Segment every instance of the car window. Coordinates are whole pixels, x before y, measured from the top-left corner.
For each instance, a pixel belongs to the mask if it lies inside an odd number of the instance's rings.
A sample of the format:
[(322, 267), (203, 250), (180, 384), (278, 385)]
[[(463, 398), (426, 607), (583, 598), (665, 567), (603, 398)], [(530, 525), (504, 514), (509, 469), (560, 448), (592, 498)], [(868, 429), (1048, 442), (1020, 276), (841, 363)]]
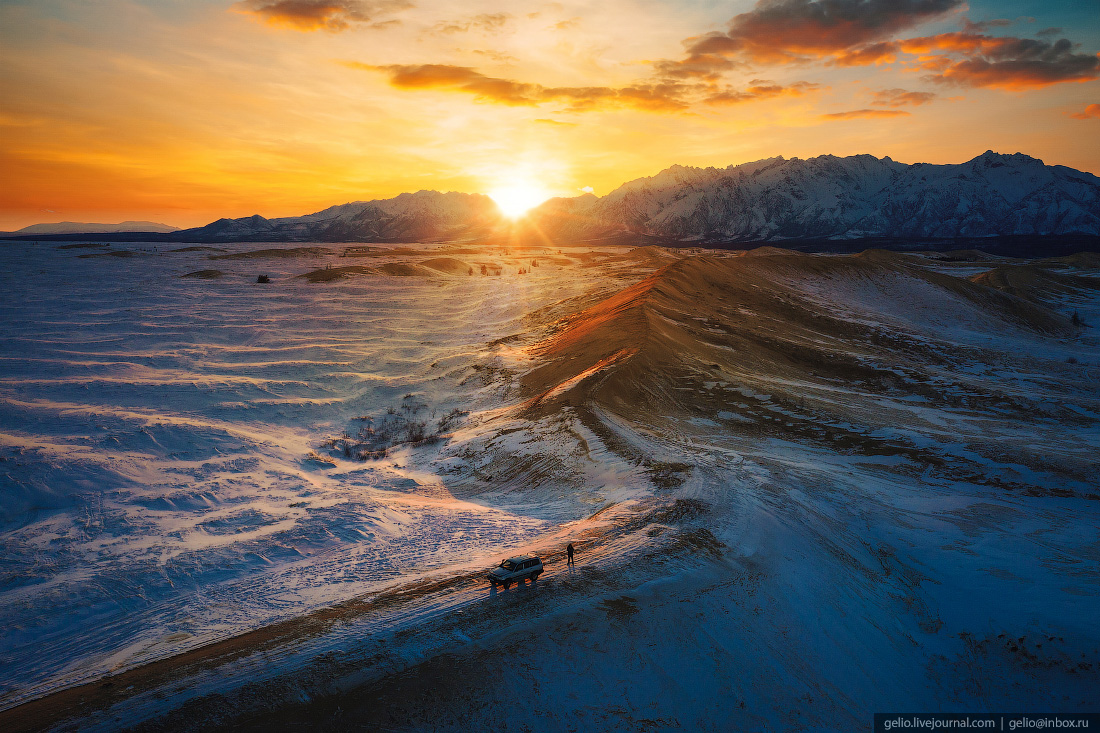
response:
[(502, 562), (501, 567), (507, 570), (511, 571), (516, 569), (516, 564), (509, 560)]

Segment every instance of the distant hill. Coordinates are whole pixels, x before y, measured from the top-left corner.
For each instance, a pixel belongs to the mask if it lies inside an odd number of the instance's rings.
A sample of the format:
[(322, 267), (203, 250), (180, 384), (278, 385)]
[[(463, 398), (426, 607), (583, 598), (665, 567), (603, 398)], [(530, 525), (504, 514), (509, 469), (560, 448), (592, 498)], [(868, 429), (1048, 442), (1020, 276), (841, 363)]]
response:
[(421, 191), (414, 193), (404, 193), (390, 199), (349, 203), (332, 207), (306, 216), (268, 219), (258, 215), (235, 219), (221, 219), (205, 226), (180, 232), (189, 241), (215, 242), (234, 241), (339, 241), (410, 242), (481, 238), (494, 235), (502, 223), (502, 215), (493, 200), (486, 195), (452, 192)]
[(179, 228), (160, 223), (145, 221), (125, 221), (117, 224), (72, 222), (44, 223), (35, 224), (10, 233), (16, 235), (49, 234), (113, 233), (124, 232), (150, 232), (167, 233), (181, 230)]

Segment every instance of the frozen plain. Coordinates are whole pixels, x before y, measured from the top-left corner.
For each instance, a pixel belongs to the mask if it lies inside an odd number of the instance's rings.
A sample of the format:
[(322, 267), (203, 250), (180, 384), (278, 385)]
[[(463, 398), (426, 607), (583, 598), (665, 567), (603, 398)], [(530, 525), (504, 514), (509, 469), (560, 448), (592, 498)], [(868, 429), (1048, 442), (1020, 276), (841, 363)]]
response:
[[(889, 271), (856, 277), (789, 264), (753, 274), (784, 286), (775, 296), (898, 339), (884, 350), (905, 360), (875, 366), (897, 376), (887, 389), (870, 389), (866, 380), (805, 379), (787, 370), (709, 363), (673, 385), (691, 394), (666, 413), (624, 409), (622, 399), (557, 400), (618, 363), (538, 345), (586, 326), (566, 318), (673, 261), (661, 253), (537, 252), (540, 266), (520, 276), (526, 256), (451, 254), (504, 267), (501, 277), (365, 275), (316, 285), (293, 277), (317, 267), (345, 265), (338, 247), (296, 257), (216, 261), (221, 279), (178, 278), (210, 266), (209, 251), (153, 252), (137, 245), (131, 258), (47, 244), (6, 249), (0, 428), (3, 440), (3, 684), (8, 705), (330, 605), (423, 579), (462, 576), (512, 551), (552, 548), (577, 535), (594, 539), (578, 572), (551, 572), (537, 587), (493, 596), (473, 580), (397, 622), (366, 616), (291, 653), (265, 655), (262, 674), (282, 680), (283, 695), (251, 711), (309, 725), (460, 729), (487, 722), (514, 730), (663, 727), (845, 730), (889, 709), (1085, 710), (1094, 705), (1100, 667), (1097, 485), (1087, 468), (1098, 447), (1098, 343), (1090, 333), (1050, 335), (1019, 327), (924, 279)], [(457, 408), (471, 413), (438, 445), (396, 450), (380, 461), (354, 462), (320, 449), (321, 441), (400, 404), (411, 393), (431, 420)], [(176, 687), (175, 696), (126, 701), (88, 719), (106, 728), (167, 716), (170, 729), (172, 706), (248, 685), (246, 665)], [(706, 338), (755, 307), (744, 300), (725, 313), (661, 305), (649, 323), (665, 320), (713, 353), (738, 349)], [(540, 398), (547, 409), (532, 409), (522, 381), (542, 363), (584, 363)], [(1080, 289), (1047, 304), (1100, 323), (1095, 290)], [(533, 684), (552, 704), (516, 712), (501, 691)], [(358, 673), (372, 643), (386, 646), (385, 673)], [(192, 702), (197, 720), (225, 723), (225, 704)], [(860, 361), (880, 360), (857, 331), (849, 345)], [(691, 278), (669, 288), (708, 296)], [(417, 260), (397, 250), (377, 262)], [(966, 267), (926, 264), (965, 277)]]

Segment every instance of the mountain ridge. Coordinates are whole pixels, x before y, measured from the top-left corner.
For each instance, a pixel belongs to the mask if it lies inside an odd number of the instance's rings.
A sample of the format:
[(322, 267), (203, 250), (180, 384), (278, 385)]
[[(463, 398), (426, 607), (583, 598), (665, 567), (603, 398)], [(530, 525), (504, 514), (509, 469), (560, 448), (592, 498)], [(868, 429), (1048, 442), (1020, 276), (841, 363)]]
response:
[(117, 224), (78, 222), (37, 223), (5, 234), (16, 235), (47, 234), (111, 233), (130, 232), (151, 232), (164, 233), (180, 231), (179, 227), (151, 221), (136, 221), (128, 220)]
[(866, 154), (843, 157), (825, 155), (804, 159), (779, 156), (722, 168), (673, 165), (651, 176), (633, 179), (601, 197), (589, 194), (547, 200), (514, 222), (507, 219), (487, 195), (423, 190), (386, 199), (343, 203), (303, 216), (268, 219), (260, 215), (218, 220), (207, 225), (160, 235), (163, 240), (196, 242), (277, 241), (360, 242), (529, 241), (561, 243), (658, 243), (683, 246), (765, 242), (785, 243), (875, 239), (942, 240), (1040, 236), (1100, 236), (1100, 177), (1064, 166), (1051, 166), (1023, 153), (1003, 154), (990, 150), (962, 164), (903, 163)]

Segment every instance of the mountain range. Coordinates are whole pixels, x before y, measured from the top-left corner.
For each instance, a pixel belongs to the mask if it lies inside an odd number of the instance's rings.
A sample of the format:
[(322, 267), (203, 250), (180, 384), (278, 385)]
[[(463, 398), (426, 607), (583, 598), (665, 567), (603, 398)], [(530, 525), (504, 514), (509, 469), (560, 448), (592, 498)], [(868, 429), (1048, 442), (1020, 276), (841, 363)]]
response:
[(766, 241), (896, 239), (943, 239), (1058, 235), (1100, 236), (1100, 177), (1063, 166), (1049, 166), (1029, 155), (988, 152), (962, 164), (908, 164), (869, 155), (842, 157), (827, 155), (806, 159), (777, 157), (725, 168), (672, 166), (656, 175), (631, 181), (600, 198), (594, 195), (549, 199), (516, 222), (504, 218), (492, 199), (482, 194), (428, 191), (401, 194), (395, 198), (343, 204), (304, 216), (269, 219), (259, 216), (219, 220), (205, 226), (159, 235), (161, 240), (197, 242), (262, 241), (377, 242), (479, 241), (518, 237), (559, 242), (642, 241), (707, 244)]
[(125, 221), (117, 224), (76, 222), (38, 223), (6, 234), (17, 235), (101, 233), (144, 232), (152, 232), (165, 233), (179, 231), (178, 227), (160, 223), (147, 221)]

